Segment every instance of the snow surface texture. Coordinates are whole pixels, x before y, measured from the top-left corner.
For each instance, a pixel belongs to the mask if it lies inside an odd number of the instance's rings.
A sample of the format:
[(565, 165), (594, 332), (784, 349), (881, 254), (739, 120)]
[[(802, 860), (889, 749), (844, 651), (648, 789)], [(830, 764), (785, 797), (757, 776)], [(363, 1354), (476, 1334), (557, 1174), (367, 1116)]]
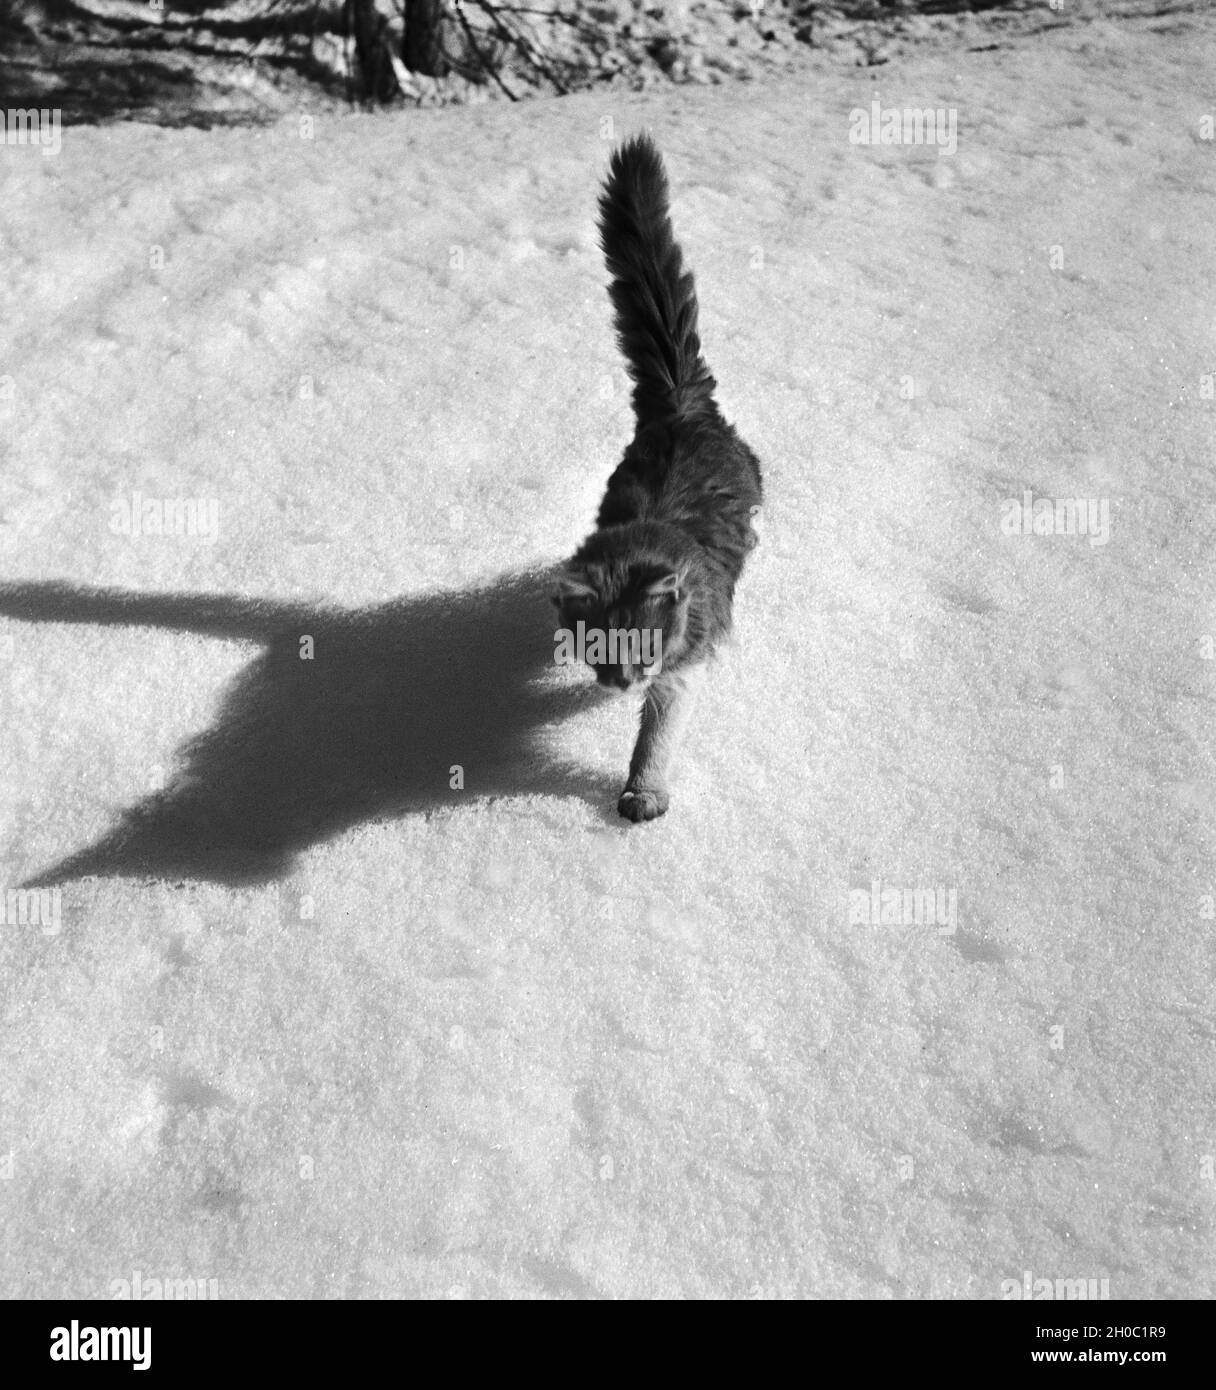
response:
[[(10, 887), (63, 861), (60, 927), (3, 926), (0, 1149), (3, 1293), (105, 1297), (131, 1277), (218, 1280), (219, 1296), (1000, 1296), (1006, 1278), (1108, 1278), (1111, 1297), (1211, 1296), (1213, 1233), (1212, 813), (1213, 417), (1216, 148), (1199, 123), (1214, 111), (1212, 21), (1164, 33), (1099, 25), (1044, 43), (772, 86), (340, 119), (218, 132), (70, 128), (58, 157), (0, 149), (5, 256), (0, 400), (4, 883)], [(766, 525), (663, 821), (635, 829), (615, 816), (636, 718), (628, 701), (587, 692), (587, 672), (529, 677), (551, 648), (551, 613), (533, 577), (581, 540), (630, 426), (592, 218), (610, 140), (643, 128), (664, 150), (722, 403), (766, 467)], [(957, 110), (958, 151), (849, 143), (849, 110), (882, 104)], [(875, 884), (956, 892), (957, 928), (851, 923), (852, 891)], [(135, 494), (216, 503), (219, 538), (115, 534), (115, 503)], [(1002, 533), (1007, 498), (1106, 499), (1110, 538)]]

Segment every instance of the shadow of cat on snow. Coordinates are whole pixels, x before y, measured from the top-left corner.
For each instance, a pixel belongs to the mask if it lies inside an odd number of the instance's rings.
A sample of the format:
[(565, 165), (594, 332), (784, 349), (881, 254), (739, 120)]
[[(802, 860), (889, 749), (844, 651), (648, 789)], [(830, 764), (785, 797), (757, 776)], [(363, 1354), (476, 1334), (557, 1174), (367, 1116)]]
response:
[[(428, 594), (359, 610), (198, 594), (149, 594), (48, 583), (0, 584), (0, 615), (27, 621), (152, 627), (262, 643), (264, 649), (234, 678), (211, 727), (182, 745), (170, 784), (129, 807), (103, 838), (34, 876), (25, 886), (40, 886), (93, 875), (203, 879), (232, 885), (265, 882), (288, 873), (295, 853), (364, 821), (457, 805), (469, 798), (536, 793), (574, 796), (610, 811), (618, 786), (557, 756), (546, 744), (554, 726), (569, 715), (614, 697), (553, 663), (553, 615), (547, 571), (513, 572), (482, 588)], [(463, 768), (464, 789), (450, 787), (454, 764)], [(303, 637), (313, 638), (313, 659), (301, 659)]]

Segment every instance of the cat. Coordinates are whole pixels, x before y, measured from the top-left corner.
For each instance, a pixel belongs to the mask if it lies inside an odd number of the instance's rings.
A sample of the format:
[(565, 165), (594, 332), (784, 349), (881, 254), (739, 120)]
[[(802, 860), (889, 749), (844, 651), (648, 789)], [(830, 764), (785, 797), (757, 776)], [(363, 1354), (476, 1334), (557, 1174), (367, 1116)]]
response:
[(657, 148), (647, 136), (628, 139), (613, 154), (599, 205), (600, 244), (606, 258), (618, 340), (633, 384), (634, 437), (609, 480), (594, 529), (560, 572), (554, 601), (564, 627), (615, 633), (654, 632), (655, 657), (648, 665), (637, 649), (621, 649), (595, 664), (596, 680), (605, 685), (644, 691), (640, 728), (617, 811), (635, 824), (664, 815), (670, 803), (668, 778), (676, 746), (691, 714), (694, 692), (709, 656), (729, 630), (734, 591), (748, 553), (758, 543), (754, 522), (763, 499), (759, 460), (720, 413), (713, 396), (717, 384), (701, 354), (695, 286), (672, 231), (666, 173)]

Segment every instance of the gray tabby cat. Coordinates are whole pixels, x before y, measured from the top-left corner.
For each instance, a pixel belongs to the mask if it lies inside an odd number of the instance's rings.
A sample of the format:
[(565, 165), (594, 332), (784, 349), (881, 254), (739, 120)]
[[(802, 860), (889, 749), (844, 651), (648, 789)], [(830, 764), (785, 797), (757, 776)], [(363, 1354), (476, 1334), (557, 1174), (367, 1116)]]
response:
[(646, 665), (635, 648), (595, 665), (601, 684), (645, 689), (639, 734), (617, 810), (632, 822), (655, 819), (669, 808), (668, 776), (675, 747), (690, 715), (694, 687), (713, 648), (729, 630), (734, 591), (745, 561), (757, 538), (751, 522), (763, 499), (758, 459), (723, 418), (712, 396), (716, 383), (701, 355), (694, 282), (672, 233), (667, 180), (657, 149), (648, 137), (633, 138), (615, 151), (599, 206), (601, 243), (612, 280), (610, 288), (618, 337), (633, 383), (635, 437), (609, 480), (595, 527), (561, 573), (555, 601), (564, 627), (613, 632), (657, 631), (661, 660)]

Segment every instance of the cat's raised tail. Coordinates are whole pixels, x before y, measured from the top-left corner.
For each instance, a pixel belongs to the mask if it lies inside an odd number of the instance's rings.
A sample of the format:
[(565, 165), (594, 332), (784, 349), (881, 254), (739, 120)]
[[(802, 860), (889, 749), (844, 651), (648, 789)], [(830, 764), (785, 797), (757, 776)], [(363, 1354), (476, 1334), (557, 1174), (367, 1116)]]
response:
[(698, 307), (692, 274), (684, 269), (682, 253), (674, 238), (669, 213), (668, 183), (661, 158), (650, 137), (638, 136), (627, 141), (614, 152), (604, 190), (599, 200), (601, 244), (612, 280), (609, 291), (614, 308), (618, 339), (634, 384), (633, 404), (638, 426), (677, 423), (680, 419), (714, 412), (714, 380), (702, 356), (697, 326)]

